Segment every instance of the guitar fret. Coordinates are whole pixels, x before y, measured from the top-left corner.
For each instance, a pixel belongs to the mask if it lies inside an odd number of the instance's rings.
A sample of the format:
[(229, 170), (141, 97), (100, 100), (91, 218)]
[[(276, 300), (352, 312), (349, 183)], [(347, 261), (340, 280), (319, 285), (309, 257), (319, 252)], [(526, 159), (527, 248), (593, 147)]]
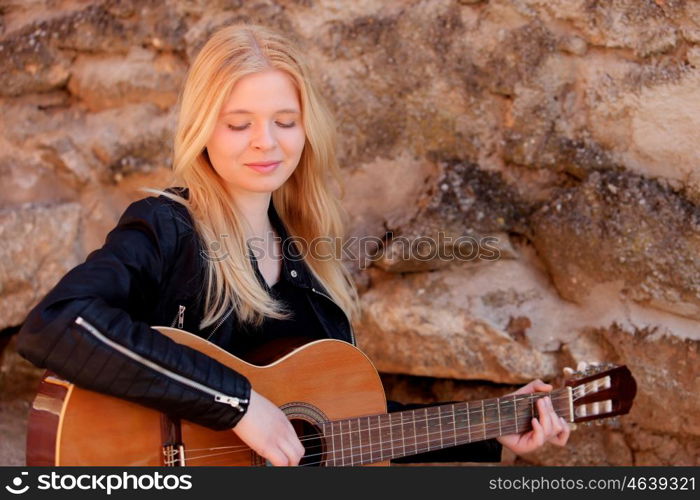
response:
[[(411, 431), (414, 430), (413, 424), (414, 416), (413, 411), (407, 411), (402, 413), (402, 422), (402, 426), (404, 430), (404, 456), (413, 454), (413, 451), (409, 451), (412, 441), (415, 449), (415, 430), (411, 436)], [(403, 419), (404, 414), (407, 419)]]
[(487, 439), (486, 430), (486, 420), (485, 415), (484, 400), (481, 400), (482, 423), (482, 426), (484, 439)]
[[(336, 465), (344, 466), (343, 450), (342, 433), (342, 420), (337, 422), (338, 428), (334, 429), (334, 433), (337, 437), (338, 442), (338, 446), (336, 448), (336, 454), (340, 456), (336, 458)], [(339, 458), (339, 463), (338, 461)]]
[[(357, 424), (357, 433), (356, 435), (359, 442), (358, 449), (359, 453), (359, 458), (357, 463), (362, 464), (362, 435), (361, 431), (360, 420), (358, 419), (354, 419), (354, 420)], [(352, 452), (353, 456), (357, 457), (358, 453), (355, 453), (355, 447), (353, 447)]]
[(373, 439), (374, 430), (374, 426), (372, 424), (372, 417), (367, 417), (367, 427), (369, 430), (369, 463), (373, 463), (377, 461), (374, 456), (374, 448), (377, 441), (376, 439)]
[(467, 413), (467, 420), (468, 438), (468, 442), (472, 442), (471, 434), (471, 430), (470, 413), (469, 402), (466, 403)]
[[(364, 442), (361, 448), (361, 453), (360, 464), (370, 463), (369, 462), (371, 459), (370, 448), (371, 450), (369, 441), (371, 438), (369, 434), (369, 425), (366, 426), (366, 431), (363, 431), (362, 428), (363, 419), (358, 418), (358, 424), (360, 431), (360, 437), (361, 443)], [(363, 439), (363, 432), (366, 433)], [(367, 424), (369, 419), (366, 419)]]
[(456, 416), (455, 418), (456, 410), (456, 405), (452, 405), (452, 418), (453, 430), (454, 446), (458, 445), (457, 439), (457, 435)]
[[(330, 422), (324, 422), (321, 425), (322, 441), (324, 448), (328, 445), (327, 436), (328, 438), (327, 424), (333, 424)], [(331, 457), (334, 452), (333, 446), (331, 442), (331, 444), (327, 451), (329, 452), (325, 454), (325, 466), (331, 465)]]
[(403, 413), (402, 411), (399, 415), (401, 422), (400, 422), (402, 441), (402, 448), (403, 446), (402, 456), (406, 456), (405, 440), (405, 436), (403, 420)]
[(331, 422), (321, 422), (321, 441), (323, 448), (327, 452), (322, 456), (325, 456), (325, 462), (324, 466), (330, 466), (331, 464), (333, 451), (332, 441), (329, 445), (328, 436), (328, 425)]
[(365, 460), (365, 456), (366, 440), (366, 436), (363, 440), (363, 435), (362, 418), (356, 418), (355, 420), (357, 423), (357, 430), (359, 445), (359, 458), (357, 462), (358, 465), (361, 465), (367, 462)]
[(343, 466), (347, 465), (346, 464), (346, 453), (347, 451), (349, 456), (348, 458), (350, 462), (349, 465), (352, 465), (352, 448), (350, 430), (350, 422), (346, 421), (348, 425), (348, 430), (343, 432), (343, 426), (341, 420), (341, 441), (343, 444)]
[(381, 415), (379, 415), (377, 420), (378, 420), (379, 445), (379, 461), (383, 461), (384, 460), (383, 455), (383, 444), (382, 435), (383, 433), (382, 428)]
[(363, 444), (362, 431), (361, 420), (362, 419), (358, 418), (353, 419), (357, 427), (354, 433), (356, 440), (356, 444), (353, 448), (353, 454), (355, 458), (355, 465), (360, 465), (364, 463), (363, 458)]
[(389, 413), (389, 444), (391, 448), (390, 449), (390, 459), (395, 457), (394, 456), (394, 448), (393, 427), (393, 415)]
[(350, 451), (350, 466), (354, 466), (354, 454), (353, 437), (352, 424), (352, 420), (348, 420), (348, 432), (350, 444), (349, 453)]
[(416, 414), (415, 410), (413, 411), (412, 412), (412, 419), (414, 435), (414, 453), (417, 454), (418, 452), (418, 436), (416, 426)]
[(368, 415), (367, 419), (367, 423), (369, 447), (369, 458), (367, 462), (365, 463), (372, 463), (373, 461), (373, 456), (371, 428), (370, 418)]
[(367, 431), (363, 431), (362, 425), (363, 423), (363, 419), (357, 418), (360, 437), (361, 448), (360, 451), (360, 464), (365, 464), (368, 460), (366, 451), (368, 447), (367, 439), (369, 437), (365, 434), (363, 439), (363, 432), (367, 432), (367, 434), (369, 430), (367, 427)]
[(441, 407), (439, 406), (437, 407), (438, 413), (438, 421), (440, 432), (440, 448), (444, 447), (443, 440), (443, 432), (441, 416)]
[(332, 465), (335, 466), (337, 465), (335, 456), (336, 452), (335, 437), (334, 427), (334, 423), (335, 422), (332, 421), (328, 422), (329, 426), (330, 440), (330, 455), (332, 458)]
[(426, 446), (426, 450), (423, 451), (428, 451), (431, 449), (430, 444), (430, 430), (428, 418), (428, 409), (426, 406), (424, 409), (424, 418)]
[(500, 436), (504, 434), (501, 431), (501, 402), (497, 400), (496, 401), (496, 411), (498, 411), (498, 435)]
[(389, 432), (389, 437), (387, 443), (389, 450), (389, 459), (395, 458), (395, 452), (394, 445), (395, 447), (394, 426), (394, 414), (389, 414), (389, 420), (388, 424)]
[(515, 433), (519, 435), (518, 424), (517, 403), (517, 399), (515, 395), (513, 395), (514, 412), (515, 424)]
[[(337, 423), (340, 430), (336, 429), (336, 424), (334, 422), (332, 432), (333, 432), (334, 450), (334, 461), (335, 465), (338, 465), (338, 452), (340, 452), (341, 464), (342, 466), (344, 463), (343, 456), (342, 435), (340, 432), (342, 429), (342, 421)], [(336, 436), (337, 438), (337, 446), (336, 443)]]

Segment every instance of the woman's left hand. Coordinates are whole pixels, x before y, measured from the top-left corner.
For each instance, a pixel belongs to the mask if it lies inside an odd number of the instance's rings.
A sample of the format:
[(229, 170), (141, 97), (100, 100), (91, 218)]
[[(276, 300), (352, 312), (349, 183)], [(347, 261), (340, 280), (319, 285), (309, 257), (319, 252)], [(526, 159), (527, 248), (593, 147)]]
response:
[[(553, 408), (550, 396), (539, 398), (536, 404), (539, 418), (532, 418), (532, 430), (523, 432), (519, 434), (510, 434), (496, 438), (501, 444), (517, 454), (528, 453), (537, 449), (547, 442), (560, 446), (565, 446), (570, 434), (570, 428), (567, 422), (556, 414)], [(550, 392), (553, 387), (537, 379), (520, 388), (512, 394), (528, 394), (536, 392)]]

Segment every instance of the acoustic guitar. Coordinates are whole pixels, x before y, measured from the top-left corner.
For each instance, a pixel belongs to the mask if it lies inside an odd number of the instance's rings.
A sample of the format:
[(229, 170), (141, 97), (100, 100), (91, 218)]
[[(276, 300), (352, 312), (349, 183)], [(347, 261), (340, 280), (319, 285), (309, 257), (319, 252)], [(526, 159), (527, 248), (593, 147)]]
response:
[[(531, 430), (531, 417), (538, 414), (534, 403), (539, 398), (550, 394), (555, 412), (573, 424), (629, 413), (636, 392), (636, 383), (627, 367), (607, 365), (574, 374), (562, 387), (551, 392), (508, 396), (387, 413), (385, 394), (379, 375), (370, 360), (360, 350), (345, 342), (327, 339), (307, 343), (262, 366), (243, 361), (204, 339), (177, 328), (154, 327), (173, 340), (204, 353), (247, 377), (257, 391), (279, 406), (291, 421), (306, 451), (300, 466), (336, 466), (387, 465), (391, 459)], [(173, 419), (156, 410), (118, 398), (84, 389), (48, 372), (44, 375), (30, 410), (27, 443), (27, 466), (127, 466), (266, 465), (266, 461), (249, 448), (231, 430), (217, 431), (183, 420)], [(75, 321), (102, 340), (121, 348), (80, 317)]]

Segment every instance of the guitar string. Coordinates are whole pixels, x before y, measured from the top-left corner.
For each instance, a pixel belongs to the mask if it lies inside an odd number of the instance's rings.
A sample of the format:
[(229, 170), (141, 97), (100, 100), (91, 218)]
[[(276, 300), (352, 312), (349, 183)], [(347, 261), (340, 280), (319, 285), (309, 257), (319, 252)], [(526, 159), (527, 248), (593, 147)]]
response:
[[(481, 416), (482, 412), (481, 405), (475, 406), (476, 402), (471, 402), (469, 408), (459, 409), (454, 412), (455, 416), (459, 416), (466, 415), (467, 409), (470, 415), (477, 415)], [(323, 422), (326, 424), (337, 424), (343, 422), (349, 422), (355, 419), (383, 417), (386, 415), (397, 415), (401, 412), (354, 417), (335, 421)], [(517, 395), (525, 397), (515, 399), (517, 403), (528, 400), (541, 399), (543, 394), (547, 395), (548, 393), (538, 393), (535, 395)], [(351, 430), (324, 434), (328, 438), (350, 434), (355, 431)], [(399, 425), (401, 422), (379, 422), (379, 427), (372, 427), (373, 430), (379, 428)], [(318, 434), (308, 434), (299, 436), (302, 443), (307, 440), (317, 439)], [(228, 447), (219, 447), (201, 448), (188, 450), (189, 452), (202, 451), (206, 451), (229, 448)], [(553, 402), (569, 399), (565, 392), (552, 398)], [(490, 411), (499, 404), (484, 404), (484, 411)], [(508, 409), (503, 403), (510, 404), (511, 400), (507, 400), (501, 402), (501, 409)], [(443, 416), (431, 416), (426, 420), (433, 420), (439, 418), (443, 418)], [(245, 445), (231, 445), (238, 446), (243, 449), (250, 449)], [(417, 408), (412, 410), (404, 410), (407, 411), (419, 411), (425, 408)], [(467, 402), (459, 402), (454, 405), (463, 405)], [(437, 407), (436, 406), (428, 407), (428, 409)], [(443, 406), (450, 406), (449, 403)]]
[[(370, 461), (362, 463), (373, 463), (403, 456), (419, 454), (424, 452), (431, 451), (477, 442), (469, 439), (469, 437), (462, 436), (455, 439), (453, 434), (452, 439), (440, 439), (444, 442), (440, 446), (432, 449), (428, 446), (428, 449), (417, 451), (419, 444), (431, 444), (430, 437), (433, 433), (428, 433), (419, 437), (428, 437), (427, 443), (417, 443), (413, 446), (406, 446), (404, 439), (395, 439), (391, 441), (392, 445), (390, 456), (384, 458), (384, 453), (380, 452), (380, 457), (377, 461), (373, 459), (373, 453), (370, 451), (362, 451), (367, 446), (353, 446), (325, 453), (318, 453), (310, 455), (305, 455), (305, 459), (312, 456), (334, 455), (332, 459), (330, 457), (319, 461), (302, 464), (300, 466), (309, 466), (321, 464), (325, 462), (327, 466), (329, 461), (339, 461), (335, 454), (338, 450), (342, 453), (341, 460), (346, 463), (350, 457), (350, 466), (354, 465), (354, 457), (359, 457), (359, 463), (364, 455), (369, 455)], [(514, 424), (503, 425), (502, 429), (509, 431), (522, 428), (532, 421), (529, 419), (522, 419), (523, 426), (517, 425), (520, 420)], [(400, 441), (404, 441), (403, 450), (395, 449), (394, 443)], [(346, 450), (352, 453), (349, 457), (345, 456)], [(406, 450), (415, 449), (407, 453)], [(504, 434), (509, 434), (512, 432), (505, 432)], [(460, 430), (465, 428), (457, 428)], [(512, 421), (513, 419), (507, 419)], [(359, 451), (359, 453), (353, 453)]]
[[(500, 428), (500, 433), (503, 435), (507, 434), (511, 431), (515, 432), (519, 429), (530, 429), (533, 427), (528, 427), (531, 423), (531, 419), (528, 415), (518, 418), (517, 422), (510, 424), (516, 419), (510, 418), (506, 419), (505, 424), (502, 420)], [(371, 444), (369, 443), (365, 445), (353, 446), (349, 448), (334, 450), (336, 454), (338, 452), (343, 452), (342, 461), (346, 459), (350, 461), (350, 465), (354, 465), (354, 460), (352, 459), (358, 455), (352, 455), (348, 457), (344, 457), (344, 452), (348, 450), (360, 450), (360, 462), (362, 461), (362, 457), (367, 452), (361, 451)], [(413, 444), (414, 451), (407, 454), (413, 454), (422, 453), (426, 451), (431, 451), (429, 446), (427, 449), (418, 451), (418, 446), (422, 444), (430, 444), (430, 435), (435, 434), (436, 433), (428, 431), (427, 433), (415, 436), (416, 440), (424, 437), (428, 437), (428, 441), (421, 443), (417, 441)], [(455, 431), (453, 431), (452, 440), (448, 435), (447, 439), (441, 448), (450, 447), (473, 442), (468, 436), (465, 442), (463, 438), (467, 436), (457, 439), (455, 444)], [(379, 460), (370, 459), (372, 460), (368, 463), (394, 458), (393, 448), (393, 444), (399, 441), (403, 441), (403, 454), (406, 455), (405, 435), (404, 437), (395, 439), (391, 441), (392, 445), (392, 452), (388, 457), (384, 457), (383, 452), (380, 456)], [(329, 461), (329, 458), (319, 461), (301, 465), (307, 466), (314, 465)], [(219, 456), (233, 453), (235, 452), (226, 452), (222, 453), (214, 454), (207, 456)], [(324, 454), (323, 452), (318, 454), (306, 454), (305, 458)], [(232, 457), (220, 457), (219, 461), (222, 459), (226, 460)], [(217, 462), (210, 460), (205, 464), (212, 464)], [(373, 452), (369, 451), (370, 457), (374, 457)], [(456, 429), (463, 429), (467, 427), (460, 427)], [(339, 459), (334, 457), (336, 463)], [(481, 442), (482, 439), (476, 440)], [(326, 454), (330, 455), (331, 451)], [(407, 449), (410, 449), (410, 444)], [(250, 449), (246, 451), (249, 453)]]
[[(344, 461), (349, 460), (351, 465), (361, 465), (364, 463), (371, 463), (388, 460), (396, 457), (394, 455), (395, 450), (393, 444), (404, 439), (397, 438), (391, 441), (392, 445), (392, 452), (389, 456), (385, 457), (383, 452), (379, 449), (380, 459), (373, 459), (375, 452), (371, 451), (361, 451), (369, 445), (352, 446), (349, 448), (345, 448), (316, 454), (304, 455), (305, 458), (323, 455), (333, 455), (341, 451), (343, 456), (339, 457), (328, 458), (314, 462), (303, 464), (300, 466), (309, 466), (331, 461), (337, 462), (342, 459)], [(428, 437), (428, 441), (424, 442), (417, 442), (413, 445), (403, 446), (403, 452), (395, 454), (397, 457), (417, 454), (430, 451), (476, 442), (469, 439), (463, 440), (464, 436), (460, 437), (455, 440), (454, 436), (446, 441), (443, 446), (431, 449), (430, 447), (424, 450), (418, 450), (419, 446), (431, 443), (430, 436), (435, 432), (430, 432), (416, 436), (416, 438)], [(503, 425), (501, 429), (512, 430), (523, 428), (532, 421), (528, 418), (519, 418), (518, 422), (522, 421), (522, 426), (517, 423), (513, 424)], [(234, 453), (240, 453), (244, 450), (240, 450), (236, 452), (225, 452), (216, 454), (206, 455), (206, 457), (218, 456), (222, 459), (228, 460), (232, 457), (223, 457), (223, 455)], [(349, 456), (345, 456), (344, 452), (349, 450), (352, 451), (359, 450), (359, 454), (354, 454)], [(367, 462), (362, 462), (362, 456), (369, 454), (371, 461)], [(216, 463), (216, 460), (210, 460), (200, 465), (211, 465)], [(359, 456), (358, 464), (354, 464), (353, 458)], [(189, 465), (191, 458), (186, 458), (185, 463)], [(414, 450), (406, 454), (407, 449), (414, 448)], [(458, 428), (458, 430), (467, 428), (465, 427)], [(249, 453), (250, 449), (244, 452)], [(477, 441), (483, 441), (482, 438)], [(507, 419), (511, 421), (515, 419)]]
[[(359, 432), (385, 429), (388, 427), (395, 427), (406, 422), (395, 422), (391, 421), (385, 424), (380, 421), (378, 426), (372, 426), (367, 429), (351, 429), (348, 431), (342, 431), (338, 433), (302, 435), (300, 441), (304, 441), (323, 438), (333, 438), (339, 436), (347, 435)], [(233, 445), (229, 446), (194, 449), (188, 450), (190, 453), (196, 451), (209, 451), (238, 448), (242, 451), (250, 451), (249, 447), (245, 445)], [(516, 399), (517, 403), (528, 399), (532, 400), (540, 398), (551, 393), (536, 393), (525, 395), (517, 395), (524, 396)], [(478, 407), (469, 407), (469, 414), (480, 415), (483, 413), (480, 406)], [(352, 417), (354, 418), (328, 422), (332, 424), (336, 423), (347, 422), (349, 427), (351, 421), (362, 417)], [(440, 418), (450, 417), (450, 413), (444, 416), (442, 415), (431, 416), (423, 421), (434, 420)], [(454, 411), (455, 417), (466, 415), (466, 409)], [(493, 425), (495, 429), (499, 421), (495, 419), (486, 422), (486, 426)], [(553, 397), (552, 402), (564, 399), (568, 399), (568, 393), (562, 397)], [(497, 404), (485, 404), (484, 410), (497, 406)], [(574, 397), (574, 401), (586, 395), (585, 388), (584, 393)], [(190, 457), (196, 459), (212, 455)], [(510, 403), (510, 401), (503, 401), (503, 403)], [(551, 392), (564, 391), (564, 389)], [(377, 415), (367, 416), (370, 417), (376, 417)], [(483, 428), (482, 430), (474, 432), (483, 432)], [(529, 412), (529, 407), (525, 409)], [(484, 424), (479, 424), (481, 428)], [(391, 414), (382, 414), (385, 415), (393, 415)], [(415, 411), (419, 409), (407, 411)]]
[[(500, 423), (496, 420), (487, 421), (485, 424), (486, 432), (499, 428), (503, 436), (503, 429), (517, 431), (520, 427), (519, 423), (522, 419), (522, 428), (524, 429), (527, 425), (531, 423), (531, 417), (528, 415), (524, 415), (523, 417), (519, 417), (517, 422), (513, 424), (508, 423), (514, 420), (512, 417), (508, 417), (500, 419)], [(362, 432), (364, 431), (368, 432), (384, 429), (387, 427), (394, 427), (397, 425), (403, 425), (407, 422), (391, 422), (387, 425), (381, 425), (381, 421), (379, 427), (369, 427), (366, 429), (352, 429), (346, 432), (327, 434), (323, 435), (317, 434), (303, 440), (314, 439), (326, 439), (347, 434)], [(222, 453), (218, 453), (196, 456), (192, 457), (188, 455), (187, 460), (199, 460), (208, 457), (216, 456), (240, 452), (250, 453), (250, 448), (246, 446), (241, 446), (242, 450), (238, 451), (231, 450)], [(484, 424), (479, 424), (478, 427), (468, 426), (475, 429), (474, 434), (485, 433)], [(425, 420), (433, 420), (439, 418), (450, 418), (449, 414), (446, 415), (434, 416)], [(534, 395), (521, 395), (527, 397), (518, 399), (518, 401), (522, 401), (528, 398), (530, 399), (534, 399)], [(435, 433), (428, 432), (427, 434), (415, 436), (415, 439), (428, 436)], [(226, 449), (228, 447), (215, 447), (217, 448), (201, 449), (202, 450)], [(483, 413), (480, 409), (472, 411), (470, 408), (470, 413)], [(463, 427), (456, 427), (453, 432), (467, 428), (467, 426)], [(458, 410), (455, 414), (456, 416), (466, 412)], [(340, 449), (338, 450), (334, 450), (334, 452), (343, 452), (348, 449)], [(305, 457), (315, 456), (315, 454), (305, 454)], [(314, 449), (324, 445), (316, 445), (310, 449)], [(584, 395), (580, 395), (575, 398), (576, 400)], [(393, 446), (393, 441), (400, 441), (397, 439), (392, 441), (392, 448)], [(493, 429), (488, 429), (490, 425)], [(547, 395), (551, 393), (543, 393)], [(555, 400), (559, 398), (551, 398)], [(196, 450), (189, 450), (190, 452)]]
[[(350, 457), (342, 457), (344, 462), (346, 458), (350, 460), (350, 465), (361, 465), (364, 463), (374, 463), (380, 461), (391, 460), (389, 459), (395, 458), (395, 454), (393, 452), (393, 445), (392, 448), (392, 453), (388, 457), (384, 457), (382, 452), (379, 459), (375, 459), (373, 454), (370, 450), (369, 454), (371, 459), (367, 462), (363, 462), (363, 455), (365, 455), (365, 452), (363, 452), (364, 446), (356, 446), (349, 449), (354, 450), (360, 450), (358, 464), (354, 464), (354, 458), (359, 455), (350, 455)], [(447, 444), (447, 446), (442, 446), (443, 449), (445, 447), (458, 446), (462, 444), (466, 444), (472, 442), (468, 437), (466, 441), (462, 441), (458, 438), (455, 444), (454, 435), (452, 441), (452, 442)], [(329, 466), (329, 457), (320, 461), (301, 464), (301, 466), (310, 466), (322, 464), (325, 462), (325, 465)], [(518, 422), (516, 422), (514, 427), (510, 423), (505, 427), (501, 421), (501, 429), (506, 428), (508, 432), (508, 430), (517, 430), (519, 427)], [(407, 454), (415, 454), (422, 453), (426, 451), (430, 451), (430, 448), (423, 450), (418, 451), (418, 445), (421, 443), (415, 442), (414, 445), (414, 451)], [(531, 422), (530, 418), (526, 416), (523, 420), (522, 424), (525, 426)], [(396, 456), (406, 455), (406, 447), (404, 441), (403, 452), (404, 453), (400, 453)], [(215, 461), (210, 461), (209, 464), (215, 464)], [(307, 458), (315, 455), (306, 455), (306, 459)], [(430, 432), (425, 435), (429, 438)], [(337, 462), (337, 458), (334, 458), (334, 462), (338, 463)], [(514, 419), (508, 419), (509, 421)], [(341, 451), (340, 449), (335, 451)], [(322, 455), (321, 453), (316, 455)], [(224, 459), (227, 457), (221, 457)], [(347, 449), (341, 450), (346, 451)], [(398, 441), (399, 439), (394, 440)], [(430, 442), (428, 439), (428, 443)]]
[[(306, 458), (326, 454), (331, 455), (331, 454), (343, 452), (350, 450), (361, 450), (370, 444), (362, 446), (353, 446), (349, 448), (345, 448), (329, 451), (325, 453), (307, 454), (303, 456)], [(246, 450), (242, 450), (225, 452), (207, 455), (200, 457), (195, 457), (198, 459), (217, 456), (227, 459), (231, 457), (222, 457), (223, 455), (227, 455), (235, 453), (251, 453), (249, 448)], [(430, 435), (435, 434), (435, 432), (427, 432), (429, 433), (417, 435), (416, 438), (428, 437), (428, 441), (421, 443), (416, 442), (415, 448), (420, 445), (430, 444)], [(454, 444), (454, 435), (452, 438), (447, 440), (451, 442), (446, 447), (457, 446), (461, 444), (466, 444), (472, 442), (478, 442), (469, 440), (462, 442), (457, 441), (457, 444)], [(514, 430), (517, 428), (521, 428), (521, 426), (516, 424), (508, 424), (501, 427), (507, 430)], [(522, 419), (522, 428), (524, 429), (527, 424), (530, 423), (530, 419), (523, 418), (519, 418), (519, 423)], [(391, 442), (393, 452), (393, 443), (404, 440), (402, 438), (398, 438), (391, 441), (382, 442), (382, 446)], [(344, 452), (343, 456), (335, 458), (335, 462), (341, 459), (345, 460), (345, 459), (349, 460), (356, 455), (344, 456)], [(429, 448), (427, 449), (408, 454), (414, 454), (421, 453), (425, 451), (433, 451)], [(382, 461), (388, 458), (395, 458), (392, 456), (385, 458), (382, 453), (381, 459), (376, 461)], [(188, 464), (194, 458), (186, 457), (186, 463)], [(314, 465), (324, 461), (320, 461), (302, 465)], [(467, 427), (458, 427), (457, 430), (465, 429)], [(205, 463), (208, 464), (212, 464), (212, 460)], [(360, 455), (367, 453), (360, 451)], [(406, 449), (404, 445), (404, 454)], [(479, 439), (481, 442), (483, 439)]]

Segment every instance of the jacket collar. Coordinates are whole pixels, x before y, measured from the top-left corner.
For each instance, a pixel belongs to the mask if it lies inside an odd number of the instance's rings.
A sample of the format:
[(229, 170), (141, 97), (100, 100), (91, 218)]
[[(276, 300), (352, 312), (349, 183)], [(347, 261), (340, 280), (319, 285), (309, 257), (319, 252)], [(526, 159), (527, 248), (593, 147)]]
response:
[(296, 247), (293, 243), (295, 238), (290, 238), (289, 234), (285, 226), (274, 207), (274, 204), (271, 199), (268, 209), (268, 216), (273, 227), (281, 239), (282, 253), (282, 270), (285, 279), (289, 282), (301, 287), (308, 288), (322, 288), (317, 282), (299, 254)]

